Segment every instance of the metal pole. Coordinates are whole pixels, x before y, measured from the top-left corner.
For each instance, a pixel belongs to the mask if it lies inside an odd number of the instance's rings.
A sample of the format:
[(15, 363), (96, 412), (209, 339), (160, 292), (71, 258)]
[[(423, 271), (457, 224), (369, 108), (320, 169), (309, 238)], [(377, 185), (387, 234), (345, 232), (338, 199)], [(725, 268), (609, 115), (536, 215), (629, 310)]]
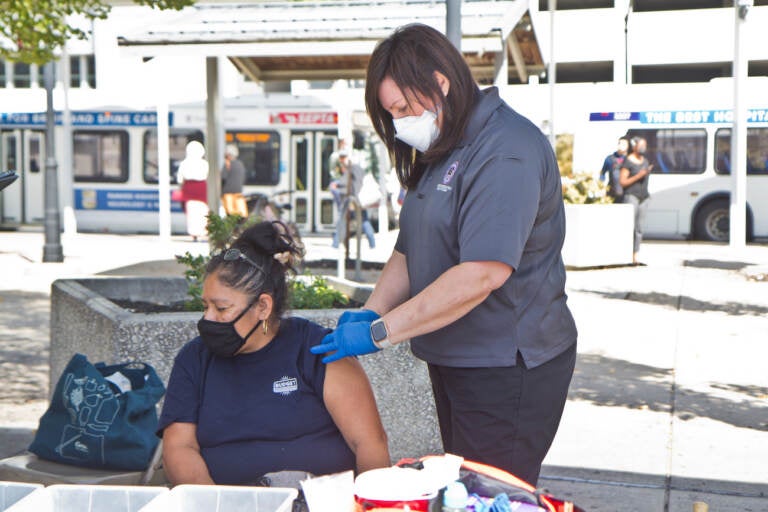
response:
[(62, 262), (64, 259), (60, 236), (61, 226), (58, 199), (57, 166), (55, 155), (54, 137), (55, 115), (53, 104), (54, 62), (50, 61), (44, 67), (44, 81), (46, 92), (46, 154), (44, 199), (45, 203), (44, 220), (44, 226), (45, 242), (43, 250), (43, 262)]
[(550, 131), (549, 136), (550, 142), (553, 149), (556, 147), (555, 117), (555, 93), (556, 71), (555, 52), (554, 48), (555, 38), (555, 25), (554, 25), (556, 6), (557, 4), (556, 0), (548, 0), (548, 9), (550, 13), (550, 57), (548, 67), (548, 79), (550, 98), (550, 120), (549, 127)]
[(350, 211), (349, 207), (353, 198), (352, 191), (352, 170), (350, 164), (346, 171), (347, 176), (346, 191), (346, 198), (343, 202), (344, 208), (344, 217), (345, 221), (344, 238), (342, 242), (344, 244), (345, 250), (344, 254), (345, 262), (349, 259), (349, 244), (350, 234), (349, 230), (350, 226)]
[(219, 82), (219, 64), (218, 57), (206, 57), (207, 90), (206, 113), (206, 154), (209, 164), (209, 174), (207, 180), (207, 199), (210, 211), (218, 215), (221, 202), (221, 178), (220, 167), (223, 161), (224, 147), (224, 133), (222, 125), (222, 103)]
[(73, 189), (73, 175), (72, 168), (73, 158), (71, 114), (69, 104), (69, 94), (71, 75), (70, 60), (65, 44), (62, 48), (62, 56), (60, 61), (61, 77), (63, 92), (62, 131), (62, 147), (60, 153), (62, 160), (59, 185), (61, 194), (63, 218), (63, 231), (65, 235), (74, 235), (77, 231), (76, 218), (73, 203), (74, 194)]
[(362, 232), (362, 224), (363, 220), (362, 215), (362, 208), (357, 198), (353, 196), (352, 200), (355, 208), (356, 224), (357, 257), (355, 263), (355, 269), (354, 280), (359, 282), (362, 281), (361, 266), (361, 250), (362, 244), (361, 240)]
[(461, 0), (446, 0), (446, 35), (447, 37), (460, 52), (461, 50), (461, 41), (462, 37), (461, 24)]
[(376, 140), (372, 142), (378, 161), (379, 187), (382, 192), (378, 210), (379, 225), (378, 226), (378, 233), (382, 234), (389, 232), (389, 210), (388, 206), (389, 196), (387, 188), (387, 181), (390, 170), (389, 159), (389, 155), (384, 145)]
[(624, 19), (624, 82), (625, 84), (629, 84), (629, 69), (628, 46), (628, 27), (629, 15), (632, 9), (633, 5), (632, 0), (629, 0), (626, 13)]
[(157, 138), (158, 160), (158, 228), (159, 238), (164, 241), (169, 241), (171, 236), (170, 166), (169, 131), (169, 108), (165, 98), (162, 98), (157, 106)]
[(752, 4), (752, 0), (739, 0), (734, 4), (735, 32), (733, 69), (734, 87), (734, 119), (731, 144), (731, 181), (729, 241), (730, 247), (736, 249), (746, 247), (746, 226), (747, 150), (747, 102), (745, 84), (747, 76), (748, 63), (744, 45), (744, 28), (749, 8)]

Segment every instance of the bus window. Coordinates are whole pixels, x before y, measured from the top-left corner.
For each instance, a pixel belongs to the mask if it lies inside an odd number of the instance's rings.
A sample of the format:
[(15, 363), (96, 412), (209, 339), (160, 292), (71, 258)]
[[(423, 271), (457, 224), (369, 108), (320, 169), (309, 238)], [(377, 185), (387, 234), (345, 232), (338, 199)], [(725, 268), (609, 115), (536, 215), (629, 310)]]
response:
[(645, 138), (647, 142), (647, 157), (654, 166), (653, 174), (702, 174), (706, 168), (706, 143), (707, 137), (705, 129), (643, 129), (627, 131), (627, 138), (637, 136)]
[(74, 181), (79, 182), (126, 182), (128, 178), (128, 134), (124, 131), (95, 131), (75, 130), (73, 134), (73, 151)]
[(38, 133), (38, 136), (34, 136), (30, 138), (29, 143), (29, 171), (32, 173), (39, 173), (41, 169), (40, 162), (42, 162), (43, 158), (41, 150), (41, 137)]
[[(171, 129), (169, 135), (170, 177), (170, 182), (173, 184), (177, 183), (177, 174), (179, 165), (186, 155), (186, 145), (193, 140), (204, 143), (204, 138), (202, 132), (198, 130), (186, 129)], [(157, 130), (148, 130), (144, 133), (143, 146), (143, 158), (144, 162), (143, 173), (144, 182), (154, 184), (158, 183), (158, 171), (157, 158), (158, 154), (157, 141)]]
[(230, 131), (225, 134), (225, 142), (237, 144), (240, 159), (246, 169), (246, 185), (277, 185), (279, 181), (279, 166), (280, 140), (277, 132), (258, 132)]
[[(768, 174), (768, 128), (747, 128), (747, 175), (760, 174)], [(731, 128), (717, 129), (715, 141), (715, 152), (716, 156), (715, 165), (715, 169), (718, 174), (730, 174), (730, 168)]]

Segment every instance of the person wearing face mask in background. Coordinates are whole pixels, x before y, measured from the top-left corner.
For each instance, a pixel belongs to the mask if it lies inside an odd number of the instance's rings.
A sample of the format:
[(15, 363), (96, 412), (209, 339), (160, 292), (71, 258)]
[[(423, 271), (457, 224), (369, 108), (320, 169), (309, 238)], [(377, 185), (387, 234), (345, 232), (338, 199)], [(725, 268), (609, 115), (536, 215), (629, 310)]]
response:
[(644, 265), (638, 261), (639, 250), (643, 235), (642, 227), (647, 209), (647, 200), (650, 196), (648, 190), (649, 175), (654, 167), (646, 157), (647, 141), (641, 137), (633, 137), (630, 141), (629, 154), (624, 160), (621, 167), (619, 182), (624, 191), (622, 202), (633, 205), (634, 217), (633, 265)]
[(535, 485), (544, 459), (559, 425), (575, 363), (577, 331), (566, 302), (564, 265), (560, 254), (565, 235), (565, 216), (558, 165), (552, 147), (538, 128), (501, 100), (495, 87), (479, 90), (462, 56), (444, 35), (423, 24), (403, 26), (378, 44), (371, 57), (367, 72), (365, 102), (372, 124), (390, 152), (401, 184), (408, 189), (400, 215), (400, 230), (395, 247), (363, 309), (342, 314), (335, 331), (311, 351), (330, 354), (323, 359), (329, 363), (348, 356), (372, 353), (410, 339), (413, 354), (428, 363), (444, 451), (506, 470)]
[(600, 174), (600, 180), (608, 185), (608, 189), (607, 194), (614, 199), (614, 202), (620, 202), (623, 191), (620, 185), (620, 170), (628, 151), (629, 142), (626, 137), (619, 138), (616, 151), (606, 156)]
[(198, 324), (199, 336), (182, 347), (174, 361), (157, 433), (163, 437), (163, 458), (165, 471), (172, 484), (209, 484), (254, 485), (265, 474), (292, 470), (324, 475), (354, 469), (360, 472), (390, 465), (387, 442), (369, 382), (359, 362), (350, 358), (326, 366), (308, 350), (328, 334), (328, 329), (299, 317), (282, 317), (287, 294), (286, 273), (293, 270), (292, 261), (301, 251), (280, 222), (263, 222), (247, 228), (230, 248), (212, 257), (207, 266), (202, 291), (204, 313)]

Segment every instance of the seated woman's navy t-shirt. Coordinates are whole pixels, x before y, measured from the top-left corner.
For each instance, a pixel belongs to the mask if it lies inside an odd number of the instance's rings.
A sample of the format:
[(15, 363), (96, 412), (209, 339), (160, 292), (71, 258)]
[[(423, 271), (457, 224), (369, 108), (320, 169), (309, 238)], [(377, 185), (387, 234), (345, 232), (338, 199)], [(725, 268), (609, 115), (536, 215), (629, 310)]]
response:
[(186, 344), (176, 357), (167, 388), (166, 396), (159, 424), (159, 432), (172, 423), (193, 423), (197, 425), (197, 439), (211, 476), (217, 484), (253, 484), (264, 473), (285, 470), (308, 471), (315, 474), (327, 474), (355, 468), (355, 458), (323, 403), (325, 368), (320, 356), (310, 353), (310, 347), (318, 344), (329, 330), (302, 318), (283, 318), (277, 336), (265, 347), (258, 351), (229, 358), (220, 358), (212, 355), (198, 337)]

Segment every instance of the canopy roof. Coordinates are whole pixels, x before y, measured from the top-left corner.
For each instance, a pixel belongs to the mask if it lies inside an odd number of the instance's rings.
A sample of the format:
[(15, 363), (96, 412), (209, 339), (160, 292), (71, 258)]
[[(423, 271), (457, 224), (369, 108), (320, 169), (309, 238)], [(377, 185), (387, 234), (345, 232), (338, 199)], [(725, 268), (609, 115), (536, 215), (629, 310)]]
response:
[[(255, 81), (363, 79), (369, 57), (377, 42), (392, 33), (397, 27), (414, 22), (425, 23), (445, 33), (446, 7), (444, 0), (330, 0), (310, 2), (282, 2), (272, 1), (231, 4), (205, 4), (187, 8), (180, 12), (158, 17), (156, 24), (148, 24), (137, 30), (120, 34), (117, 43), (126, 52), (147, 57), (163, 55), (198, 55), (228, 57), (244, 73)], [(507, 79), (511, 82), (526, 82), (529, 74), (539, 74), (545, 68), (528, 9), (528, 0), (463, 0), (461, 4), (462, 51), (477, 80), (488, 84), (498, 77), (496, 66), (507, 66)]]

